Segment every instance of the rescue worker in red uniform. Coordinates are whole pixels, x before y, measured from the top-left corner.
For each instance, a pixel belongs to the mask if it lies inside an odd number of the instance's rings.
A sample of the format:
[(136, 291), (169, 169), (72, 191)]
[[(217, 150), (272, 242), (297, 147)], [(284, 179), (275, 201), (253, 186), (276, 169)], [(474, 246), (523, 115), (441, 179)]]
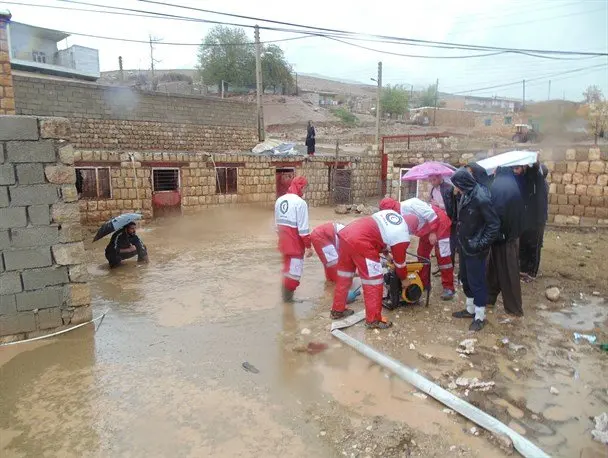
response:
[(308, 183), (305, 177), (299, 176), (294, 178), (286, 194), (278, 198), (275, 204), (275, 222), (278, 234), (278, 248), (283, 257), (283, 273), (282, 292), (284, 301), (292, 301), (294, 292), (299, 285), (303, 270), (304, 256), (308, 257), (312, 255), (311, 241), (309, 225), (308, 206), (303, 197), (305, 188)]
[[(434, 247), (436, 257), (441, 275), (443, 291), (441, 296), (442, 300), (451, 300), (455, 296), (453, 265), (450, 244), (450, 236), (452, 223), (446, 212), (436, 205), (431, 205), (417, 198), (412, 198), (401, 202), (400, 206), (402, 215), (408, 224), (410, 232), (419, 238), (417, 253), (418, 256), (429, 259)], [(430, 288), (430, 265), (425, 265), (420, 274), (422, 281), (426, 288)]]
[(366, 314), (366, 326), (370, 328), (385, 329), (393, 325), (382, 316), (383, 276), (383, 269), (380, 259), (380, 254), (388, 248), (391, 252), (397, 275), (407, 287), (406, 251), (409, 245), (410, 238), (407, 225), (400, 213), (399, 203), (394, 200), (395, 204), (391, 209), (378, 212), (370, 216), (361, 218), (351, 223), (338, 233), (339, 245), (338, 276), (331, 313), (331, 319), (340, 319), (355, 313), (346, 307), (347, 296), (357, 270), (362, 283)]
[(338, 237), (338, 232), (342, 230), (345, 226), (342, 224), (329, 222), (316, 227), (311, 234), (311, 239), (312, 245), (319, 258), (324, 266), (325, 271), (326, 281), (334, 283), (337, 281), (338, 247), (339, 246)]

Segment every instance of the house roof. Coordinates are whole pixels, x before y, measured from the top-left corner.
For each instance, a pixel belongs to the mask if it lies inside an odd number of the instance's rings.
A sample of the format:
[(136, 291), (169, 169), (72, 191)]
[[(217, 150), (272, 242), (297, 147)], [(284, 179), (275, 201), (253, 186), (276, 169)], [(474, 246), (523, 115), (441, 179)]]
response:
[(53, 41), (58, 42), (70, 36), (70, 34), (61, 31), (50, 29), (40, 27), (22, 23), (11, 21), (9, 27), (17, 29), (15, 30), (23, 29), (23, 31), (37, 36), (46, 38)]

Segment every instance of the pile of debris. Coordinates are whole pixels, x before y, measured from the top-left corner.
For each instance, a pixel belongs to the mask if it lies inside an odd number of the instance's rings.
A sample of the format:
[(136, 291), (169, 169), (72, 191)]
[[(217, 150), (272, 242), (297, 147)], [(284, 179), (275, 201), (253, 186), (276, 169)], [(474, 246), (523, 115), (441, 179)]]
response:
[(369, 206), (362, 204), (353, 204), (351, 205), (338, 205), (335, 209), (335, 213), (340, 215), (352, 213), (352, 214), (356, 214), (371, 215), (379, 210), (377, 207)]

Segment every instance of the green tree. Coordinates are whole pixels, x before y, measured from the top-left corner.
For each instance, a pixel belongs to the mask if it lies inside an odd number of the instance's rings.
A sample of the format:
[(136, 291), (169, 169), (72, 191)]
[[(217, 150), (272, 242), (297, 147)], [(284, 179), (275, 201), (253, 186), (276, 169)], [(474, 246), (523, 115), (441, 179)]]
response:
[(208, 33), (199, 49), (198, 56), (200, 74), (205, 84), (216, 84), (220, 85), (222, 80), (237, 86), (247, 86), (255, 84), (255, 49), (243, 28), (228, 27), (217, 25)]
[(282, 49), (278, 46), (272, 44), (264, 47), (264, 53), (261, 60), (264, 89), (272, 87), (275, 94), (278, 87), (282, 88), (284, 93), (289, 88), (293, 87), (293, 78), (291, 65), (287, 62)]
[(381, 107), (382, 113), (387, 114), (387, 113), (392, 117), (404, 114), (408, 107), (408, 97), (409, 91), (402, 85), (388, 85), (382, 90), (381, 99)]
[(420, 103), (420, 107), (434, 107), (436, 98), (436, 85), (429, 85), (427, 89), (421, 94)]

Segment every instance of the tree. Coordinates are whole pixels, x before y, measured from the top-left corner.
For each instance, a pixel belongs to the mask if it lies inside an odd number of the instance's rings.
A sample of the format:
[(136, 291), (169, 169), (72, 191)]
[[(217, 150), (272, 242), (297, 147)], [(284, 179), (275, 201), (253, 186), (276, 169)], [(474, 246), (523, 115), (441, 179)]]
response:
[(280, 85), (284, 92), (293, 85), (292, 67), (285, 58), (283, 50), (278, 45), (269, 45), (264, 47), (264, 53), (261, 60), (264, 90), (265, 89), (272, 86), (274, 93)]
[(420, 107), (434, 107), (435, 105), (437, 88), (435, 84), (429, 85), (427, 89), (421, 94), (420, 103)]
[(388, 85), (382, 90), (381, 99), (381, 107), (382, 113), (388, 113), (391, 117), (405, 114), (408, 106), (408, 90), (402, 85)]
[(585, 103), (590, 104), (600, 102), (604, 99), (602, 91), (598, 86), (592, 85), (587, 88), (583, 94)]
[(220, 85), (223, 80), (232, 85), (247, 86), (255, 84), (255, 49), (243, 28), (234, 28), (217, 25), (208, 33), (198, 51), (199, 70), (205, 84), (216, 84)]
[(589, 129), (594, 136), (594, 141), (596, 145), (599, 137), (605, 138), (605, 134), (608, 129), (608, 103), (605, 99), (590, 104), (588, 116), (589, 124)]

